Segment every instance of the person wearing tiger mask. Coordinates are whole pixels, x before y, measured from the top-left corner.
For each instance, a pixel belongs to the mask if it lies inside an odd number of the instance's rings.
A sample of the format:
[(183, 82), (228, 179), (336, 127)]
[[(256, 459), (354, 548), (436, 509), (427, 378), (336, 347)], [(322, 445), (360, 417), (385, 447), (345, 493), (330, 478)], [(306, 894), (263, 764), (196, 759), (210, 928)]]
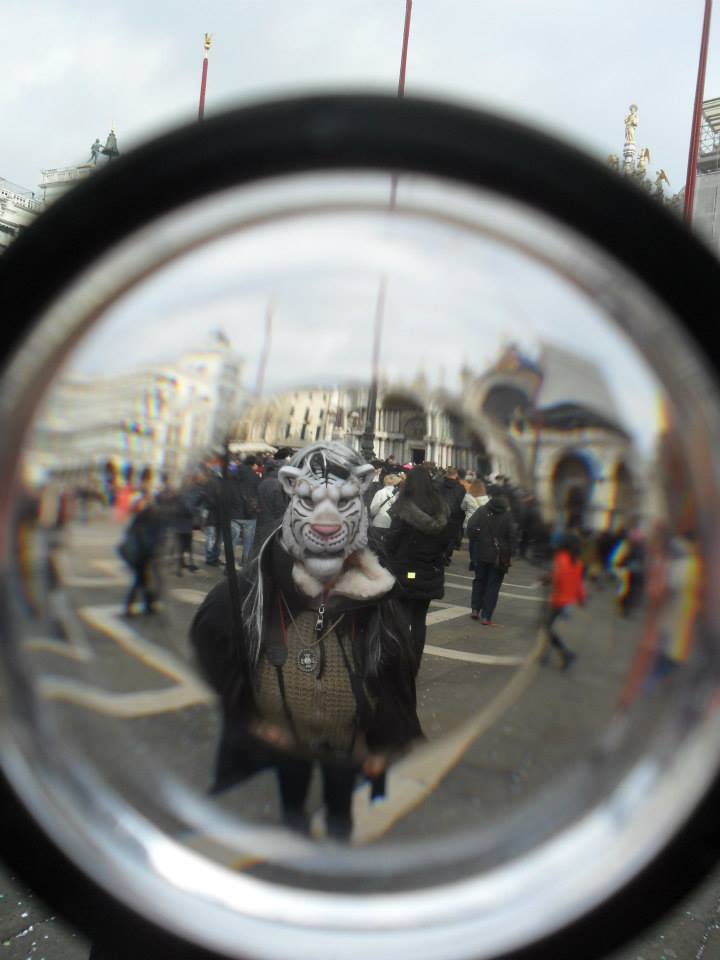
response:
[(277, 476), (290, 500), (281, 523), (261, 545), (257, 560), (238, 576), (240, 609), (233, 612), (231, 584), (224, 582), (213, 588), (199, 608), (191, 627), (191, 640), (201, 672), (219, 695), (223, 720), (212, 791), (219, 792), (266, 768), (276, 769), (284, 821), (291, 828), (308, 831), (306, 799), (314, 765), (321, 766), (327, 834), (337, 839), (350, 838), (352, 794), (361, 778), (369, 779), (374, 800), (384, 795), (386, 766), (423, 734), (417, 717), (413, 653), (408, 606), (397, 594), (395, 579), (367, 547), (367, 510), (363, 495), (374, 471), (359, 454), (339, 442), (314, 444), (299, 451)]

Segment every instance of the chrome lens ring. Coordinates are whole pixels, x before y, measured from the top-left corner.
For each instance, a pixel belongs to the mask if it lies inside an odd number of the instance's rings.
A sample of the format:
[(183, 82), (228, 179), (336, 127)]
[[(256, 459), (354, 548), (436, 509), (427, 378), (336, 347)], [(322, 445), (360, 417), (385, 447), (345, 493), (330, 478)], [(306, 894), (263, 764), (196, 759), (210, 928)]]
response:
[[(287, 101), (233, 112), (171, 134), (118, 161), (58, 202), (7, 253), (0, 264), (0, 280), (17, 334), (24, 334), (49, 311), (66, 287), (123, 238), (176, 208), (229, 187), (300, 173), (367, 169), (419, 173), (499, 193), (546, 214), (585, 237), (624, 267), (702, 345), (704, 319), (711, 315), (718, 268), (712, 256), (678, 224), (640, 194), (585, 157), (524, 128), (490, 116), (426, 101), (346, 96)], [(284, 956), (291, 947), (317, 956), (350, 949), (350, 938), (362, 949), (389, 950), (412, 941), (420, 910), (438, 921), (420, 932), (428, 949), (418, 956), (474, 956), (473, 939), (489, 932), (475, 921), (486, 891), (445, 887), (401, 906), (390, 922), (378, 919), (377, 904), (356, 902), (325, 931), (300, 923), (281, 928), (267, 918), (246, 916), (251, 956)], [(706, 766), (718, 738), (716, 719), (691, 730), (683, 768), (687, 775), (684, 788), (658, 791), (657, 804), (674, 812), (664, 819), (660, 837), (649, 834), (638, 843), (630, 863), (615, 863), (600, 883), (586, 887), (581, 912), (591, 910), (642, 867), (680, 827), (709, 784), (716, 769)], [(48, 352), (31, 355), (21, 347), (7, 370), (5, 394), (8, 427), (3, 455), (4, 479), (11, 478), (33, 400), (27, 385), (68, 345), (65, 337)], [(132, 897), (129, 884), (121, 899), (162, 926), (179, 929), (186, 936), (229, 952), (236, 933), (231, 926), (208, 938), (177, 919), (182, 901), (173, 895), (161, 906), (162, 897), (154, 881), (145, 890), (157, 894), (152, 911)], [(4, 763), (7, 775), (46, 831), (54, 825), (12, 756), (19, 744), (7, 744)], [(503, 939), (498, 931), (493, 951), (520, 947), (573, 918), (560, 913), (553, 917), (535, 920), (522, 934)], [(715, 393), (703, 365), (688, 343), (686, 375), (710, 404)], [(509, 900), (496, 916), (507, 930), (518, 922)], [(73, 849), (72, 839), (54, 834), (66, 853)], [(277, 941), (263, 953), (260, 945), (275, 935)], [(18, 752), (34, 750), (31, 736)], [(86, 870), (87, 848), (77, 856)], [(37, 264), (45, 268), (38, 283)]]

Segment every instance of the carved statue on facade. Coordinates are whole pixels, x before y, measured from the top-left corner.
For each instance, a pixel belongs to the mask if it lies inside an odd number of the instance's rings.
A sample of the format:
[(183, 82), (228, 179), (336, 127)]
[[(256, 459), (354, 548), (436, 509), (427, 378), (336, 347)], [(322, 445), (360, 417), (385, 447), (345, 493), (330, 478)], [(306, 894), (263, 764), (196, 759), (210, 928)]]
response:
[(619, 157), (615, 154), (609, 154), (607, 160), (608, 164), (612, 170), (619, 173)]
[(97, 164), (98, 157), (102, 151), (102, 145), (99, 139), (96, 138), (95, 142), (91, 145), (89, 163)]

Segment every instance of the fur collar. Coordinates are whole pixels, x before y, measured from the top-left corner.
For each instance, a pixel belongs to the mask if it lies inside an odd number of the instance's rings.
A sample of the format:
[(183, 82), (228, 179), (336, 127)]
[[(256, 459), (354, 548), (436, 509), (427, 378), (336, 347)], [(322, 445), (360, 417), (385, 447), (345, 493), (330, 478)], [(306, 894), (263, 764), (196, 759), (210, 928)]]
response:
[[(329, 597), (341, 596), (356, 600), (367, 600), (380, 598), (389, 592), (395, 584), (395, 578), (386, 568), (382, 567), (377, 558), (369, 549), (363, 549), (351, 555), (346, 562), (346, 567), (330, 591)], [(302, 564), (296, 561), (292, 568), (292, 579), (295, 586), (307, 597), (314, 598), (322, 594), (324, 585), (309, 573)]]
[(412, 501), (400, 495), (390, 509), (391, 515), (399, 518), (421, 532), (428, 534), (437, 534), (443, 531), (447, 524), (449, 516), (449, 507), (442, 501), (438, 514), (434, 516), (429, 515), (423, 511)]

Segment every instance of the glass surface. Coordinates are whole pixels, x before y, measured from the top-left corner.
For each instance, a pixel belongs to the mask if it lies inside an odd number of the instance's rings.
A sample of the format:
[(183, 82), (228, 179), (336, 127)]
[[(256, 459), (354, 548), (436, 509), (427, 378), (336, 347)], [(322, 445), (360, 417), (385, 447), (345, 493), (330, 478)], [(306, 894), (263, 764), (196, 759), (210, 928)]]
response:
[[(664, 789), (668, 765), (694, 731), (717, 737), (711, 702), (718, 675), (708, 652), (718, 603), (708, 586), (717, 555), (712, 438), (717, 429), (714, 388), (665, 309), (616, 263), (559, 224), (503, 199), (417, 177), (349, 175), (289, 178), (208, 198), (147, 228), (92, 266), (38, 325), (31, 359), (49, 369), (24, 438), (14, 505), (11, 688), (17, 719), (25, 712), (67, 806), (85, 789), (89, 827), (108, 821), (138, 838), (157, 876), (236, 906), (232, 875), (333, 892), (410, 891), (512, 865), (606, 806), (602, 829), (617, 840)], [(211, 588), (228, 581), (227, 559), (237, 562), (242, 598), (260, 574), (252, 560), (262, 545), (264, 625), (256, 662), (244, 667), (253, 617), (229, 599), (191, 641), (191, 624)], [(303, 464), (302, 449), (326, 442), (350, 447), (350, 479), (333, 501), (338, 449), (329, 452), (331, 482)], [(688, 760), (693, 769), (675, 809), (691, 804), (713, 772), (705, 763)], [(625, 848), (640, 860), (672, 827), (669, 819), (643, 849)], [(218, 783), (217, 750), (224, 730), (232, 742)], [(429, 524), (409, 508), (433, 503)], [(380, 610), (385, 625), (375, 637), (369, 618)], [(304, 541), (299, 515), (316, 526)]]

